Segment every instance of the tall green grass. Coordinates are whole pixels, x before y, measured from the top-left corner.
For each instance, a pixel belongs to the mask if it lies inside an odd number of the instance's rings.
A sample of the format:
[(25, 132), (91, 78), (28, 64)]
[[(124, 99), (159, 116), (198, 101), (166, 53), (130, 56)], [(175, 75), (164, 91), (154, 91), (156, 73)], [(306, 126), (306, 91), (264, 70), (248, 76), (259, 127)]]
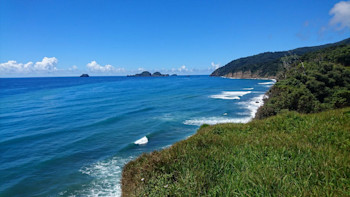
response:
[(301, 115), (295, 112), (288, 112), (262, 120), (255, 120), (246, 124), (220, 124), (212, 126), (203, 125), (195, 135), (186, 140), (179, 142), (164, 150), (142, 155), (137, 159), (129, 163), (124, 167), (122, 181), (123, 196), (273, 196), (350, 196), (350, 108), (344, 108), (315, 114)]

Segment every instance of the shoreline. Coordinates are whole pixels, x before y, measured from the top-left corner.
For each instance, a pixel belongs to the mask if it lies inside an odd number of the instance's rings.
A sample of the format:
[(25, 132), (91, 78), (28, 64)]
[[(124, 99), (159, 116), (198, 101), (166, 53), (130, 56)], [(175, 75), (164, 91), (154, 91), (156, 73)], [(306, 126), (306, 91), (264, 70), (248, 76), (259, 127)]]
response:
[[(250, 116), (241, 121), (234, 121), (230, 122), (230, 121), (225, 122), (225, 121), (221, 122), (217, 122), (213, 124), (204, 123), (200, 125), (199, 126), (195, 133), (189, 136), (188, 136), (184, 139), (178, 141), (172, 144), (162, 148), (160, 150), (156, 150), (149, 153), (147, 154), (151, 154), (156, 151), (162, 152), (172, 148), (174, 145), (185, 142), (185, 141), (189, 140), (194, 136), (198, 134), (198, 132), (203, 125), (208, 125), (215, 126), (221, 124), (231, 124), (229, 123), (238, 124), (246, 124), (250, 123), (254, 119), (259, 108), (263, 106), (264, 104), (264, 99), (268, 96), (265, 94), (269, 91), (268, 90), (265, 92), (255, 97), (254, 97), (247, 101), (243, 101), (242, 103), (246, 109), (247, 108), (250, 112)], [(248, 80), (252, 80), (252, 79), (256, 80), (271, 80), (273, 83), (269, 89), (275, 84), (277, 80), (276, 79), (258, 78), (253, 78), (251, 79), (247, 79)], [(123, 174), (124, 170), (124, 167), (130, 163), (135, 161), (139, 159), (140, 157), (144, 155), (143, 153), (142, 155), (138, 156), (127, 162), (124, 166), (122, 170), (122, 174)], [(123, 189), (122, 191), (123, 186), (122, 179), (123, 179), (123, 175), (122, 175), (120, 185), (121, 190), (121, 194), (123, 194)], [(222, 77), (222, 78), (233, 79), (243, 79), (241, 78)]]
[(231, 77), (219, 76), (215, 76), (213, 77), (218, 77), (230, 79), (240, 79), (255, 80), (271, 80), (275, 82), (276, 82), (278, 81), (274, 78), (239, 78)]

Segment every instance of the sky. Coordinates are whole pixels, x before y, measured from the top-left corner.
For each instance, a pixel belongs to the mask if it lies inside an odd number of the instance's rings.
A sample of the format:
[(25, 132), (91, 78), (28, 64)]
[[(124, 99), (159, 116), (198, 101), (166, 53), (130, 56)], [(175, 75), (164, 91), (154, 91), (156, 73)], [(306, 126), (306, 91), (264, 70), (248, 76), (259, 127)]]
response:
[(287, 1), (275, 0), (271, 1), (251, 0), (136, 0), (129, 1), (113, 0), (0, 0), (0, 77), (67, 76), (75, 76), (85, 73), (95, 76), (115, 76), (133, 74), (146, 70), (153, 72), (158, 71), (171, 74), (209, 74), (217, 68), (226, 64), (235, 59), (269, 51), (279, 51), (336, 42), (350, 37), (350, 1), (328, 0), (299, 0)]

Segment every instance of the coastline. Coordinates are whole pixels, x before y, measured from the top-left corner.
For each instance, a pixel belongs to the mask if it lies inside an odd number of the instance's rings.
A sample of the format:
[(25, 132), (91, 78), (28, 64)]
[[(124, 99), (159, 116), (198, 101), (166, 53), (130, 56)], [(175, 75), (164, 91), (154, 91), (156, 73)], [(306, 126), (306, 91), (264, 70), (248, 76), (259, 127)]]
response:
[[(250, 112), (250, 117), (243, 120), (240, 120), (228, 119), (228, 121), (217, 121), (217, 120), (211, 124), (210, 121), (205, 123), (199, 124), (193, 124), (200, 126), (194, 134), (189, 136), (182, 140), (175, 142), (175, 143), (162, 148), (163, 149), (156, 151), (154, 151), (149, 154), (153, 154), (153, 152), (158, 152), (166, 151), (173, 148), (175, 146), (179, 144), (184, 143), (189, 140), (193, 137), (197, 135), (201, 128), (206, 125), (216, 126), (217, 125), (231, 123), (237, 124), (242, 124), (246, 125), (254, 119), (258, 109), (259, 108), (264, 105), (264, 99), (268, 96), (265, 94), (269, 91), (267, 89), (267, 91), (260, 95), (252, 98), (248, 101), (242, 102), (242, 105), (246, 107)], [(270, 88), (276, 83), (276, 79), (264, 78), (245, 78), (243, 79), (252, 80), (269, 80), (272, 82), (263, 82), (260, 84), (266, 84), (270, 86)], [(146, 154), (142, 154), (128, 162), (124, 167), (127, 165), (136, 161), (140, 158), (144, 156)], [(243, 78), (222, 77), (220, 78), (235, 79), (241, 79)], [(123, 187), (123, 179), (124, 175), (122, 175), (121, 188), (122, 189)], [(122, 174), (124, 174), (124, 169), (123, 167)], [(121, 189), (122, 195), (123, 197), (123, 189), (122, 191)], [(183, 123), (186, 124), (186, 122)]]
[[(255, 120), (246, 124), (231, 124), (203, 125), (198, 129), (196, 134), (185, 140), (180, 141), (168, 148), (143, 155), (125, 165), (123, 170), (122, 187), (122, 196), (233, 196), (243, 193), (250, 196), (255, 194), (288, 196), (295, 195), (302, 196), (306, 193), (315, 196), (335, 191), (341, 196), (347, 193), (346, 184), (346, 170), (335, 167), (345, 166), (349, 161), (348, 146), (339, 146), (332, 141), (341, 143), (344, 139), (349, 139), (348, 130), (350, 125), (348, 124), (350, 107), (313, 114), (302, 115), (295, 112), (284, 113), (264, 120)], [(334, 133), (338, 134), (331, 140), (326, 140), (320, 145), (319, 139), (325, 139)], [(319, 176), (326, 173), (330, 173), (328, 177), (320, 180)], [(310, 132), (315, 126), (320, 130), (316, 132)], [(333, 123), (329, 124), (329, 117), (333, 117)], [(325, 147), (330, 148), (329, 151), (323, 151)]]
[(273, 80), (271, 81), (277, 82), (277, 81), (276, 77), (266, 78), (239, 78), (237, 77), (238, 78), (234, 77), (218, 76), (212, 76), (214, 77), (218, 77), (230, 79), (241, 79), (256, 80)]

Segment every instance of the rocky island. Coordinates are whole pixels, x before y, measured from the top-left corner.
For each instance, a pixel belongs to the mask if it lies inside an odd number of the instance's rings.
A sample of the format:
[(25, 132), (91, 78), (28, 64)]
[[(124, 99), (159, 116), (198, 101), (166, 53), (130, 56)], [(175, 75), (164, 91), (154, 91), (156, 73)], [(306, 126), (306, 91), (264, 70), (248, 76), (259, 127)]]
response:
[(79, 77), (89, 77), (89, 75), (87, 74), (83, 74)]
[[(162, 74), (159, 72), (154, 72), (152, 75), (151, 73), (147, 71), (143, 71), (142, 73), (133, 75), (127, 75), (127, 77), (167, 77), (170, 75), (168, 74)], [(178, 76), (175, 74), (171, 75), (174, 76)]]

